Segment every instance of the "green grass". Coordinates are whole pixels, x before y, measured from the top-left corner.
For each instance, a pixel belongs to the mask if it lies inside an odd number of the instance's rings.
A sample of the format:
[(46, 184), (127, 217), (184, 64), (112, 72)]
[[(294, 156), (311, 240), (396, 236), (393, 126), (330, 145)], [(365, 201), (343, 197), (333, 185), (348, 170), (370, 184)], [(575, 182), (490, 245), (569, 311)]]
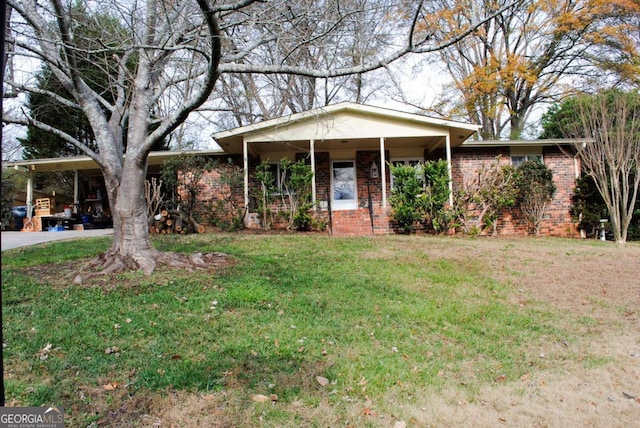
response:
[[(294, 426), (301, 416), (285, 407), (269, 408), (251, 403), (252, 394), (278, 394), (279, 403), (301, 402), (313, 408), (323, 401), (336, 408), (334, 416), (343, 426), (349, 418), (345, 402), (361, 401), (383, 402), (389, 394), (411, 395), (428, 388), (436, 390), (454, 385), (473, 395), (478, 388), (497, 379), (514, 380), (536, 368), (536, 359), (528, 354), (537, 344), (571, 336), (554, 326), (559, 315), (532, 305), (522, 307), (509, 302), (510, 286), (494, 281), (484, 267), (472, 260), (460, 261), (436, 257), (422, 249), (425, 244), (441, 245), (436, 238), (414, 237), (355, 238), (343, 239), (314, 235), (209, 235), (156, 238), (156, 248), (181, 252), (222, 251), (232, 256), (237, 263), (223, 272), (174, 272), (159, 270), (148, 278), (137, 272), (110, 277), (103, 287), (52, 284), (35, 276), (34, 271), (64, 262), (83, 260), (108, 248), (108, 239), (78, 241), (3, 253), (2, 277), (7, 401), (29, 406), (56, 404), (68, 409), (72, 426), (85, 426), (105, 415), (91, 413), (93, 402), (77, 393), (83, 388), (100, 388), (108, 382), (126, 386), (129, 395), (179, 390), (217, 393), (223, 390), (238, 398), (237, 411), (249, 413), (247, 426), (257, 426), (264, 411), (274, 425)], [(316, 375), (328, 378), (332, 383), (324, 390), (315, 381)], [(40, 352), (50, 342), (51, 351)]]

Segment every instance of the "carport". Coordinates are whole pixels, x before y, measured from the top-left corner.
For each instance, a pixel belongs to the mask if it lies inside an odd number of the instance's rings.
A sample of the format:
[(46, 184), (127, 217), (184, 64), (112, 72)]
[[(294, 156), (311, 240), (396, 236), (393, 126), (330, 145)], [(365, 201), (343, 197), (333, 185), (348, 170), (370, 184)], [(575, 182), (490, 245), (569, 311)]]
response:
[[(74, 214), (79, 214), (78, 209), (81, 203), (80, 196), (80, 180), (81, 174), (86, 177), (102, 179), (102, 172), (97, 162), (88, 156), (75, 156), (66, 158), (33, 159), (7, 162), (6, 168), (21, 169), (27, 171), (26, 203), (27, 207), (27, 218), (31, 220), (35, 204), (34, 197), (34, 186), (33, 175), (37, 172), (55, 172), (70, 171), (74, 172), (73, 206)], [(150, 153), (148, 159), (148, 175), (154, 175), (159, 174), (165, 161), (180, 156), (210, 156), (223, 154), (222, 150), (194, 151), (159, 151)], [(95, 194), (93, 198), (85, 198), (84, 202), (99, 203), (107, 208), (109, 203), (105, 195)]]

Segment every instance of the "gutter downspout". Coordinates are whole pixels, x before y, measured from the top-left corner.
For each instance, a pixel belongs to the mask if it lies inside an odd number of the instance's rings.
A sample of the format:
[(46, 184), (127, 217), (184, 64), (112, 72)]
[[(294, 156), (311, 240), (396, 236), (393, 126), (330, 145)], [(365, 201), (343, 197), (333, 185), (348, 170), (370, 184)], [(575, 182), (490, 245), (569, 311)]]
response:
[(74, 194), (73, 198), (74, 202), (73, 213), (78, 214), (80, 210), (79, 207), (79, 170), (75, 169), (77, 170), (74, 170)]

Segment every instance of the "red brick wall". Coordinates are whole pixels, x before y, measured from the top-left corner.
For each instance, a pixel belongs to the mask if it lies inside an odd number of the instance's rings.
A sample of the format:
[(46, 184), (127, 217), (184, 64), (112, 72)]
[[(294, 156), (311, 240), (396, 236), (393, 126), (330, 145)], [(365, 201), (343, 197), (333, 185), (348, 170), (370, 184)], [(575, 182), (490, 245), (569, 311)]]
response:
[[(373, 179), (369, 175), (371, 163), (375, 161), (380, 172), (380, 151), (357, 151), (356, 158), (356, 166), (358, 193), (358, 209), (350, 211), (334, 211), (331, 216), (333, 233), (337, 235), (372, 235), (369, 207), (369, 193), (372, 200), (374, 224), (373, 234), (392, 233), (392, 226), (389, 222), (390, 208), (382, 208), (381, 178)], [(578, 236), (569, 213), (575, 180), (574, 160), (572, 156), (563, 152), (556, 147), (545, 147), (543, 153), (544, 162), (552, 170), (557, 189), (541, 227), (540, 235), (563, 236)], [(510, 164), (510, 152), (508, 147), (496, 148), (454, 148), (452, 152), (452, 171), (454, 186), (472, 179), (475, 172), (483, 165), (490, 165), (499, 155), (500, 161), (506, 165)], [(330, 153), (318, 151), (315, 155), (316, 167), (316, 189), (317, 201), (326, 201), (330, 198), (331, 170)], [(503, 235), (516, 234), (524, 235), (529, 233), (528, 226), (518, 211), (513, 209), (505, 211), (498, 224), (498, 233)], [(445, 159), (444, 149), (425, 153), (425, 160)], [(315, 216), (321, 221), (329, 222), (330, 217), (327, 210), (318, 208)], [(261, 160), (253, 157), (250, 161), (250, 177), (254, 176), (255, 168)], [(258, 189), (259, 184), (250, 178), (251, 195)], [(387, 196), (390, 196), (390, 179), (387, 167)], [(255, 221), (248, 221), (248, 227), (258, 228), (260, 224)], [(255, 201), (251, 202), (249, 212), (255, 212)], [(213, 194), (206, 193), (208, 198), (216, 198)], [(303, 158), (306, 154), (298, 154), (297, 159)]]
[[(360, 208), (356, 210), (344, 210), (332, 212), (331, 233), (336, 236), (363, 236), (375, 234), (389, 234), (391, 231), (389, 224), (388, 210), (375, 205), (372, 214), (368, 208)], [(373, 220), (373, 229), (372, 226), (372, 218)]]
[(540, 235), (561, 236), (579, 236), (576, 226), (572, 219), (569, 211), (571, 206), (573, 193), (576, 183), (576, 168), (573, 156), (562, 152), (558, 147), (547, 147), (543, 152), (543, 158), (546, 165), (550, 168), (553, 173), (553, 179), (556, 186), (556, 193), (547, 210), (548, 215), (545, 216), (540, 231)]
[[(540, 235), (555, 236), (576, 236), (577, 233), (569, 212), (571, 205), (571, 198), (575, 184), (575, 170), (573, 157), (556, 147), (545, 147), (543, 151), (543, 161), (552, 171), (557, 190), (548, 208), (540, 228)], [(510, 155), (508, 147), (482, 149), (470, 148), (462, 148), (454, 149), (452, 156), (452, 172), (454, 185), (460, 185), (467, 180), (471, 180), (474, 174), (483, 164), (487, 166), (499, 156), (501, 164), (510, 165)], [(504, 212), (498, 223), (498, 233), (505, 235), (525, 235), (530, 233), (529, 226), (519, 210), (511, 209)]]

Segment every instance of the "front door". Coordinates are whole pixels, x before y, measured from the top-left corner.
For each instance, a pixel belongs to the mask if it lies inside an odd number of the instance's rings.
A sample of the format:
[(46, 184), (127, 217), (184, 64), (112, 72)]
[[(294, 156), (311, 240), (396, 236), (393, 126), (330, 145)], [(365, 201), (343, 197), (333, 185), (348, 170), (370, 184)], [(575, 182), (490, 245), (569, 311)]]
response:
[(334, 161), (332, 164), (332, 210), (349, 210), (357, 208), (357, 189), (355, 165), (355, 161)]

